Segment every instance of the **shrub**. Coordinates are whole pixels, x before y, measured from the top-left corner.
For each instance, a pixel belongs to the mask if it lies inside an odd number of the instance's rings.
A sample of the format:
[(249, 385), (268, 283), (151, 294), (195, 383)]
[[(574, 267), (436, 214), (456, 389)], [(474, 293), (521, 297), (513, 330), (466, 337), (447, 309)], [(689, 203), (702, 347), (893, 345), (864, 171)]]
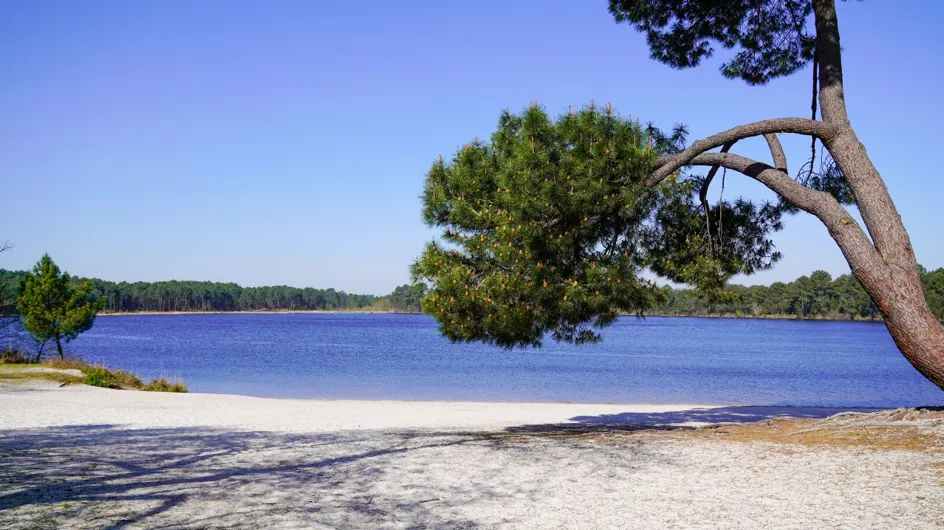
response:
[(85, 378), (84, 382), (89, 385), (99, 387), (117, 389), (121, 388), (118, 383), (118, 380), (112, 372), (102, 367), (89, 367), (85, 372), (84, 370)]
[(88, 369), (92, 368), (92, 366), (82, 360), (74, 358), (65, 358), (63, 359), (54, 359), (48, 360), (42, 363), (45, 366), (58, 369), (77, 369), (84, 372)]
[(30, 361), (29, 357), (21, 350), (13, 349), (8, 349), (0, 352), (0, 364), (28, 364)]
[(163, 376), (158, 379), (154, 379), (147, 384), (141, 387), (141, 390), (150, 391), (180, 393), (187, 393), (187, 388), (179, 378), (176, 382), (171, 383)]
[[(188, 390), (180, 378), (173, 382), (164, 377), (152, 380), (145, 385), (138, 376), (132, 373), (121, 370), (111, 370), (103, 366), (90, 364), (80, 358), (49, 359), (41, 364), (50, 368), (63, 369), (76, 369), (82, 371), (84, 378), (83, 382), (91, 386), (114, 389), (134, 389), (146, 391), (151, 391), (181, 393), (186, 393)], [(7, 352), (0, 352), (0, 363), (8, 362), (28, 363), (29, 359), (25, 357), (8, 357), (14, 360), (5, 360)]]

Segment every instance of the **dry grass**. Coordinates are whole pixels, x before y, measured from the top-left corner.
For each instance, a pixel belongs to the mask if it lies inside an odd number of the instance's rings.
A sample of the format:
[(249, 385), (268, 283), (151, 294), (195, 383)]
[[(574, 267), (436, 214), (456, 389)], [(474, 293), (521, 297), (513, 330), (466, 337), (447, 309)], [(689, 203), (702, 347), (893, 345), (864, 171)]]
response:
[[(685, 441), (694, 440), (745, 443), (767, 443), (813, 447), (850, 447), (879, 450), (900, 450), (944, 454), (944, 412), (908, 409), (903, 412), (886, 411), (858, 416), (852, 420), (841, 415), (821, 420), (809, 419), (780, 418), (750, 423), (713, 425), (704, 427), (671, 427), (603, 430), (595, 429), (578, 430), (566, 429), (555, 431), (531, 433), (489, 433), (486, 437), (498, 444), (519, 444), (541, 439), (562, 439), (577, 442), (600, 444), (622, 444), (655, 439)], [(910, 419), (887, 421), (889, 417), (897, 418), (904, 414), (910, 415)], [(914, 421), (919, 415), (922, 421)]]
[[(68, 384), (82, 383), (103, 388), (181, 393), (187, 392), (187, 388), (181, 379), (171, 382), (163, 377), (151, 381), (145, 384), (137, 375), (121, 370), (110, 369), (104, 366), (94, 365), (78, 358), (67, 358), (65, 359), (52, 359), (36, 364), (0, 364), (0, 382), (23, 382), (31, 380), (48, 380)], [(78, 377), (63, 373), (31, 371), (25, 369), (38, 367), (65, 370), (73, 369), (81, 371), (84, 377)]]
[(141, 387), (141, 390), (150, 391), (155, 391), (177, 393), (186, 393), (187, 389), (180, 378), (173, 382), (168, 381), (165, 377), (160, 377), (162, 378), (152, 380), (152, 381)]
[(896, 450), (944, 452), (944, 440), (932, 431), (906, 424), (894, 425), (871, 425), (866, 423), (855, 425), (833, 425), (827, 420), (790, 419), (778, 419), (755, 423), (719, 426), (691, 431), (674, 431), (682, 437), (737, 442), (763, 442), (809, 446), (857, 447), (887, 450)]
[(52, 368), (61, 369), (75, 369), (82, 370), (91, 365), (83, 360), (74, 358), (66, 358), (64, 359), (50, 359), (42, 362), (40, 365)]
[(0, 364), (25, 364), (30, 362), (30, 357), (23, 351), (10, 348), (0, 352)]
[(12, 383), (16, 384), (31, 381), (39, 380), (56, 382), (62, 384), (76, 384), (83, 383), (83, 378), (63, 373), (55, 372), (42, 372), (24, 371), (23, 369), (34, 365), (10, 364), (0, 365), (0, 383)]

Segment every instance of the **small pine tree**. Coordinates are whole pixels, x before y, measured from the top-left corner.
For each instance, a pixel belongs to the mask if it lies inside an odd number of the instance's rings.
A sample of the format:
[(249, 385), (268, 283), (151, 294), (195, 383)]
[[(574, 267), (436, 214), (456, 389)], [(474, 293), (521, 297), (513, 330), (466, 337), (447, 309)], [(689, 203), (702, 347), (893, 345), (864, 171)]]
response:
[(104, 307), (104, 299), (92, 301), (89, 296), (92, 286), (90, 281), (75, 285), (69, 273), (63, 273), (46, 253), (25, 277), (17, 306), (25, 329), (41, 344), (51, 340), (55, 342), (60, 360), (64, 357), (62, 343), (67, 343), (92, 327), (96, 314)]

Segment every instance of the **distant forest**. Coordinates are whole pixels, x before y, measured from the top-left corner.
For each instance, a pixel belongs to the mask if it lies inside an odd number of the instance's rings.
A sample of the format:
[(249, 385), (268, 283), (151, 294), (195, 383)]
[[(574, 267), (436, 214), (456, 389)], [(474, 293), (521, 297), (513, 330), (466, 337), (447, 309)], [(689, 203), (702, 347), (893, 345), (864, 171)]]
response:
[[(92, 296), (106, 299), (105, 312), (186, 312), (209, 311), (295, 311), (299, 310), (376, 311), (419, 312), (421, 299), (425, 292), (425, 286), (402, 285), (386, 296), (351, 294), (333, 289), (298, 288), (286, 286), (243, 287), (233, 283), (185, 281), (135, 282), (114, 282), (92, 278)], [(25, 272), (0, 270), (0, 290), (5, 296), (2, 305), (9, 307), (20, 287)], [(76, 281), (85, 282), (86, 278), (75, 278)]]
[[(321, 310), (420, 312), (425, 286), (401, 285), (385, 296), (351, 294), (333, 289), (299, 288), (284, 286), (244, 287), (231, 283), (177, 281), (118, 283), (92, 278), (93, 296), (106, 298), (106, 312), (272, 311)], [(881, 319), (877, 308), (855, 278), (847, 273), (834, 279), (826, 271), (816, 271), (789, 283), (776, 282), (769, 286), (753, 286), (729, 285), (730, 298), (723, 302), (711, 302), (689, 289), (669, 288), (665, 302), (653, 309), (652, 314), (703, 316), (727, 316), (844, 319)], [(938, 318), (944, 320), (944, 267), (931, 272), (922, 269), (922, 278), (928, 303)], [(0, 269), (0, 307), (12, 309), (24, 272)]]
[[(671, 289), (664, 303), (659, 306), (657, 313), (677, 315), (707, 315), (838, 319), (881, 319), (880, 313), (866, 292), (852, 275), (844, 274), (834, 279), (826, 271), (816, 271), (808, 276), (803, 276), (789, 283), (776, 282), (768, 286), (750, 286), (730, 285), (727, 289), (733, 293), (730, 301), (714, 303), (698, 296), (694, 291), (687, 289)], [(944, 268), (929, 272), (922, 268), (922, 281), (929, 306), (939, 319), (944, 320)]]

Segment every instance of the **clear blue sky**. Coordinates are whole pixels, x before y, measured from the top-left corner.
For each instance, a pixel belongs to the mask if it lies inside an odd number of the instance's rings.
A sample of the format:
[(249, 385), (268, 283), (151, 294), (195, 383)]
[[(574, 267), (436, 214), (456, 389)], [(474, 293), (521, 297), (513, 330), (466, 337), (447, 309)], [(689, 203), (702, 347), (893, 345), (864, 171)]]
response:
[[(555, 113), (593, 99), (666, 127), (680, 121), (689, 125), (693, 139), (744, 122), (773, 117), (809, 115), (810, 71), (755, 89), (719, 76), (716, 60), (695, 70), (675, 71), (651, 60), (641, 35), (611, 20), (604, 1), (353, 2), (263, 1), (58, 2), (13, 0), (0, 3), (0, 239), (15, 243), (13, 251), (0, 255), (0, 268), (27, 269), (46, 251), (69, 273), (121, 281), (182, 279), (232, 281), (245, 285), (284, 284), (383, 294), (408, 280), (408, 265), (434, 233), (421, 223), (419, 194), (430, 162), (477, 136), (488, 138), (502, 108), (520, 109), (536, 100)], [(855, 127), (883, 175), (908, 227), (920, 262), (931, 268), (944, 266), (941, 230), (944, 184), (938, 159), (944, 111), (941, 93), (944, 2), (840, 2), (839, 7), (849, 107)], [(849, 269), (819, 222), (802, 214), (788, 219), (776, 242), (786, 257), (775, 269), (740, 281), (765, 284), (822, 269), (837, 275)], [(742, 177), (729, 178), (726, 193), (765, 197), (765, 189)], [(806, 140), (786, 142), (794, 169), (805, 159)], [(742, 154), (764, 157), (763, 145), (747, 145)]]

